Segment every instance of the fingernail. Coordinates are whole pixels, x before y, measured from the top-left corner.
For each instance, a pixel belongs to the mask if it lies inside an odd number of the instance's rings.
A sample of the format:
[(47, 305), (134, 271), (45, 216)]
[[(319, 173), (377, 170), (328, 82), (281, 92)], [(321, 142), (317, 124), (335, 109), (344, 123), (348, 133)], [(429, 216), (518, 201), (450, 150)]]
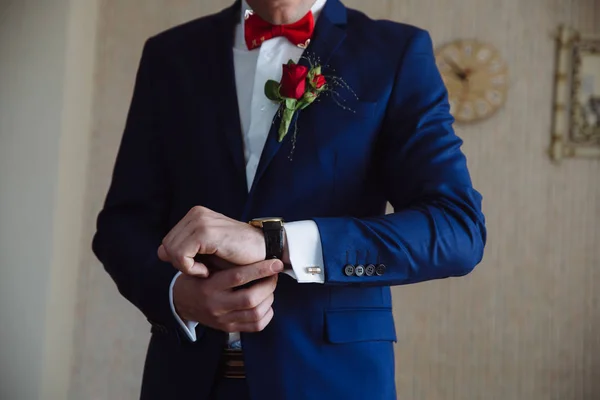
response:
[(282, 262), (278, 260), (271, 265), (272, 272), (280, 272), (284, 270), (284, 266)]

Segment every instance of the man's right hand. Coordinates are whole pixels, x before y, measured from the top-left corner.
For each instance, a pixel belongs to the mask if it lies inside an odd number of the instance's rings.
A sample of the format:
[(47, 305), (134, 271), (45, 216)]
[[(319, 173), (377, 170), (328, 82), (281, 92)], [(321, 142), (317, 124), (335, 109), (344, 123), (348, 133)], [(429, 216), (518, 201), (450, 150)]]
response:
[[(255, 332), (262, 331), (274, 317), (272, 308), (278, 273), (283, 270), (283, 263), (278, 260), (266, 260), (255, 264), (228, 269), (211, 274), (209, 278), (199, 278), (183, 274), (178, 277), (173, 288), (173, 300), (177, 313), (182, 319), (198, 322), (203, 325), (226, 332)], [(249, 287), (239, 288), (251, 282), (256, 282)]]

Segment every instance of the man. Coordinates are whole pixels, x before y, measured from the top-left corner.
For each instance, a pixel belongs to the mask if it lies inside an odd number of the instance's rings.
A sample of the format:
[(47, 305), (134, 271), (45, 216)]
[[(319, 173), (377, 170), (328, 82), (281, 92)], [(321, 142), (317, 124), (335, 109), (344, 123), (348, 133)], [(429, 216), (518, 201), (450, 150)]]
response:
[[(99, 217), (93, 248), (123, 295), (143, 312), (153, 326), (142, 386), (142, 399), (395, 399), (393, 343), (396, 339), (389, 287), (467, 274), (480, 262), (486, 238), (480, 195), (473, 189), (459, 140), (453, 132), (446, 91), (436, 67), (428, 33), (417, 28), (387, 21), (373, 21), (361, 13), (346, 8), (337, 0), (241, 0), (226, 10), (156, 35), (146, 43), (140, 64), (133, 99), (105, 207)], [(286, 66), (300, 73), (298, 98), (287, 96), (281, 104), (266, 97), (265, 82), (282, 78), (284, 65), (291, 59), (302, 67)], [(294, 107), (314, 93), (318, 100), (297, 111)], [(283, 96), (288, 73), (275, 89), (275, 100)], [(386, 200), (396, 211), (384, 216)], [(289, 130), (280, 123), (291, 115)]]

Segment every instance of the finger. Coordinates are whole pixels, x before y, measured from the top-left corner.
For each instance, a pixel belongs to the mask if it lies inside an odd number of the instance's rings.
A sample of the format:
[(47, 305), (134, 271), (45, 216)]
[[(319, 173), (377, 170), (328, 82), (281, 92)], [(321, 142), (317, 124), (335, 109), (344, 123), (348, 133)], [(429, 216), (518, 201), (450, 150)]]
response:
[(196, 259), (197, 253), (197, 247), (199, 246), (189, 239), (184, 242), (175, 245), (169, 251), (172, 264), (178, 269), (184, 273), (188, 274), (192, 274), (195, 267), (197, 263), (201, 263)]
[(234, 268), (220, 272), (218, 277), (215, 275), (217, 285), (224, 289), (229, 289), (245, 285), (245, 284), (275, 275), (283, 270), (283, 263), (278, 260), (266, 260), (253, 264)]
[(186, 214), (167, 235), (162, 242), (170, 256), (171, 260), (180, 266), (186, 268), (192, 268), (193, 264), (189, 258), (197, 254), (201, 244), (198, 240), (198, 234), (204, 225), (203, 221), (212, 220), (215, 215), (219, 215), (207, 208), (200, 206), (195, 206)]
[(167, 252), (165, 246), (162, 244), (161, 244), (158, 249), (157, 253), (160, 260), (166, 262), (170, 262), (170, 257)]
[(168, 247), (172, 244), (174, 239), (179, 233), (183, 229), (192, 221), (194, 220), (196, 215), (199, 214), (198, 209), (202, 207), (194, 207), (176, 224), (164, 238), (162, 243)]
[(172, 254), (167, 250), (167, 246), (161, 245), (158, 249), (158, 256), (161, 261), (170, 263), (177, 269), (183, 273), (188, 275), (199, 276), (207, 276), (208, 268), (205, 264), (195, 259), (195, 253), (191, 253), (178, 250), (172, 250)]
[(224, 325), (236, 324), (243, 323), (253, 323), (261, 321), (265, 316), (271, 307), (274, 301), (274, 295), (271, 293), (265, 300), (256, 307), (252, 309), (248, 310), (233, 311), (229, 313), (225, 314), (219, 318), (219, 322)]
[[(206, 266), (206, 264), (197, 258), (201, 251), (205, 253), (210, 252), (213, 246), (207, 245), (208, 231), (206, 224), (206, 219), (202, 219), (203, 212), (205, 214), (209, 211), (197, 212), (192, 216), (197, 219), (192, 220), (186, 225), (181, 227), (180, 231), (172, 238), (171, 247), (166, 250), (171, 256), (171, 260), (177, 268), (186, 273), (196, 275), (198, 265), (194, 262), (200, 262)], [(211, 234), (217, 231), (211, 228)]]
[(216, 271), (220, 271), (232, 269), (240, 266), (224, 260), (218, 256), (212, 255), (197, 255), (195, 260), (204, 263), (210, 270)]
[(187, 272), (182, 271), (183, 273), (200, 278), (206, 278), (210, 275), (209, 269), (205, 264), (200, 262), (194, 261), (194, 263), (187, 271)]
[[(158, 249), (158, 257), (163, 261), (171, 263), (176, 268), (185, 273), (193, 267), (193, 254), (187, 255), (177, 248), (177, 243), (173, 242), (181, 233), (179, 230), (177, 231), (172, 231), (168, 234), (171, 236), (165, 238)], [(184, 229), (181, 227), (177, 229)]]
[(198, 228), (198, 221), (190, 221), (187, 225), (183, 226), (174, 234), (169, 243), (165, 246), (173, 262), (177, 268), (187, 271), (187, 270), (193, 268), (194, 258), (197, 255), (200, 244), (197, 239), (195, 233), (196, 228)]
[(274, 312), (272, 308), (269, 308), (268, 312), (265, 315), (261, 320), (257, 322), (245, 323), (234, 324), (235, 329), (234, 332), (246, 332), (250, 333), (255, 332), (260, 332), (264, 330), (268, 325), (271, 321), (274, 315)]
[(274, 293), (277, 285), (277, 275), (268, 277), (256, 282), (250, 287), (239, 290), (229, 292), (225, 300), (225, 305), (226, 309), (231, 311), (248, 310), (254, 309)]
[(188, 265), (182, 266), (178, 263), (174, 262), (171, 257), (168, 253), (164, 245), (161, 245), (158, 250), (158, 256), (161, 261), (167, 262), (172, 264), (173, 266), (184, 274), (201, 278), (205, 278), (209, 276), (209, 269), (207, 265), (199, 260), (192, 258), (192, 263)]
[(192, 262), (187, 266), (176, 265), (175, 263), (172, 263), (173, 266), (181, 272), (186, 275), (192, 276), (200, 278), (206, 278), (210, 275), (210, 271), (207, 265), (201, 262), (197, 261), (193, 258), (191, 258)]

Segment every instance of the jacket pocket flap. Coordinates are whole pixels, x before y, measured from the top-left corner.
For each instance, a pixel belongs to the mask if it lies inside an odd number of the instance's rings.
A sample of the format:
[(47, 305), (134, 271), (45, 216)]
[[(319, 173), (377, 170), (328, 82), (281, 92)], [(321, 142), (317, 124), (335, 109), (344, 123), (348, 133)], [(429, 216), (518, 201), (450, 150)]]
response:
[(392, 311), (392, 308), (374, 308), (372, 309), (355, 309), (329, 310), (325, 311), (325, 321), (326, 339), (331, 343), (345, 343), (369, 341), (397, 341)]

